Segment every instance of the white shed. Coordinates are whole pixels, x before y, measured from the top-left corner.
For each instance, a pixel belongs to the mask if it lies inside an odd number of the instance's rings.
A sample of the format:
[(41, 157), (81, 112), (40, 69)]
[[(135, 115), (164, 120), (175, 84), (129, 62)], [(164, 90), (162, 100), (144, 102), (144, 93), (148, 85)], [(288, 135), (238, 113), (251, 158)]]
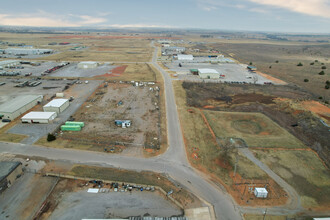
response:
[(83, 69), (96, 68), (98, 65), (98, 63), (93, 61), (84, 61), (86, 62), (82, 62), (78, 63), (77, 67), (81, 69)]
[(192, 61), (194, 59), (193, 55), (179, 54), (177, 56), (178, 60), (187, 60)]
[(48, 103), (44, 106), (43, 107), (44, 112), (56, 112), (58, 114), (64, 111), (69, 105), (69, 100), (67, 99), (54, 99)]
[(46, 124), (53, 120), (57, 117), (57, 113), (55, 112), (30, 112), (22, 117), (21, 120), (24, 123), (39, 123)]
[(267, 198), (268, 192), (266, 189), (267, 188), (258, 188), (256, 187), (254, 191), (255, 196), (258, 198)]

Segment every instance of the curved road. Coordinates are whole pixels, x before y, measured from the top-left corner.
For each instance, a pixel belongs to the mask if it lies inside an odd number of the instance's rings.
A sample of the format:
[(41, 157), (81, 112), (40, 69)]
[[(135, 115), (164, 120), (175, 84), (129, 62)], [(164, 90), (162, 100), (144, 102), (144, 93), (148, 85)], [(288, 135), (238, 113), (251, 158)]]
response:
[[(165, 153), (157, 157), (151, 158), (139, 158), (116, 155), (111, 155), (102, 153), (69, 149), (61, 149), (41, 147), (37, 146), (11, 143), (6, 143), (0, 142), (0, 152), (30, 156), (37, 156), (55, 160), (67, 160), (75, 163), (120, 168), (139, 171), (144, 171), (142, 170), (165, 173), (196, 195), (200, 197), (213, 205), (217, 219), (225, 219), (231, 220), (242, 219), (241, 212), (256, 213), (262, 214), (261, 208), (246, 208), (238, 207), (229, 195), (219, 187), (204, 178), (193, 168), (189, 164), (187, 158), (177, 110), (176, 106), (174, 93), (170, 76), (157, 64), (157, 48), (155, 48), (152, 64), (162, 73), (164, 80), (165, 88), (166, 110), (169, 148)], [(278, 209), (267, 208), (269, 214), (278, 213)]]

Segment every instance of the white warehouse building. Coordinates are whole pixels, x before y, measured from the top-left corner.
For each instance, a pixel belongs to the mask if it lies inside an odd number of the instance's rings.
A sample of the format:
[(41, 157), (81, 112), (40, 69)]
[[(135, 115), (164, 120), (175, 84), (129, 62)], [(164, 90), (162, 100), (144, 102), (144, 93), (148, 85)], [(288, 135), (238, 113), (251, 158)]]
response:
[(13, 120), (25, 112), (29, 110), (36, 105), (42, 101), (43, 97), (42, 95), (25, 95), (23, 96), (19, 96), (8, 101), (0, 105), (0, 115), (3, 115), (2, 119), (8, 119)]
[(178, 60), (181, 61), (190, 61), (194, 60), (194, 59), (193, 55), (178, 54), (177, 57)]
[(43, 107), (44, 112), (56, 112), (58, 114), (62, 112), (67, 108), (68, 108), (69, 104), (69, 100), (67, 99), (54, 99), (48, 103), (44, 106)]
[(34, 49), (18, 48), (9, 48), (4, 50), (5, 54), (20, 55), (36, 55), (49, 54), (53, 53), (53, 50), (51, 49)]
[(6, 60), (4, 61), (0, 61), (0, 69), (7, 68), (20, 65), (20, 61), (16, 60)]
[(35, 123), (46, 124), (52, 121), (57, 117), (57, 113), (55, 112), (31, 112), (25, 115), (21, 118), (22, 123)]
[(77, 67), (81, 69), (83, 69), (96, 68), (98, 65), (98, 63), (93, 61), (84, 61), (86, 62), (81, 62), (77, 64)]
[(205, 79), (219, 79), (220, 77), (220, 73), (217, 71), (213, 69), (208, 69), (204, 68), (206, 69), (198, 69), (198, 76), (199, 74), (200, 78)]

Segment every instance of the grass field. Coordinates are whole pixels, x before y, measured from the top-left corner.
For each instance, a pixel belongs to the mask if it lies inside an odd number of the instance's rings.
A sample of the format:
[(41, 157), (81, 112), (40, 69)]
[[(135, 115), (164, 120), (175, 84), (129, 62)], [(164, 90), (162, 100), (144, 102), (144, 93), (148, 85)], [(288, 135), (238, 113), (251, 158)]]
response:
[[(179, 113), (188, 154), (190, 161), (195, 165), (207, 170), (221, 179), (226, 184), (230, 185), (232, 181), (228, 173), (232, 170), (235, 159), (235, 152), (230, 152), (227, 156), (225, 164), (218, 162), (222, 161), (220, 148), (216, 142), (212, 141), (213, 137), (204, 121), (200, 110), (196, 108), (188, 108), (186, 105), (186, 98), (185, 91), (182, 87), (180, 82), (174, 82), (174, 86)], [(240, 156), (237, 173), (245, 178), (252, 179), (263, 179), (268, 176), (253, 163), (242, 155), (238, 155)], [(197, 155), (197, 160), (194, 156)]]
[(320, 209), (330, 207), (330, 173), (313, 151), (278, 150), (280, 151), (268, 149), (270, 150), (254, 150), (256, 157), (266, 164), (275, 172), (295, 188), (301, 197), (302, 205), (306, 208), (313, 208)]
[(217, 136), (223, 138), (228, 138), (230, 137), (243, 139), (249, 147), (258, 147), (291, 148), (305, 148), (304, 144), (284, 129), (282, 128), (266, 116), (260, 113), (249, 113), (229, 112), (211, 111), (205, 110), (207, 111), (203, 111), (210, 125)]

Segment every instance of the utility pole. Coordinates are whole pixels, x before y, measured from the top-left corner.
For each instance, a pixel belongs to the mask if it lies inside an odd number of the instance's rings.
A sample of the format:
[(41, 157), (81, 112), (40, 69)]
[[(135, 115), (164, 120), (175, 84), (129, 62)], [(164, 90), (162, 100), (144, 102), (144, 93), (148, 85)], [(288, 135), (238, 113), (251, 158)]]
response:
[(267, 207), (266, 210), (264, 212), (263, 220), (265, 220), (267, 212)]

